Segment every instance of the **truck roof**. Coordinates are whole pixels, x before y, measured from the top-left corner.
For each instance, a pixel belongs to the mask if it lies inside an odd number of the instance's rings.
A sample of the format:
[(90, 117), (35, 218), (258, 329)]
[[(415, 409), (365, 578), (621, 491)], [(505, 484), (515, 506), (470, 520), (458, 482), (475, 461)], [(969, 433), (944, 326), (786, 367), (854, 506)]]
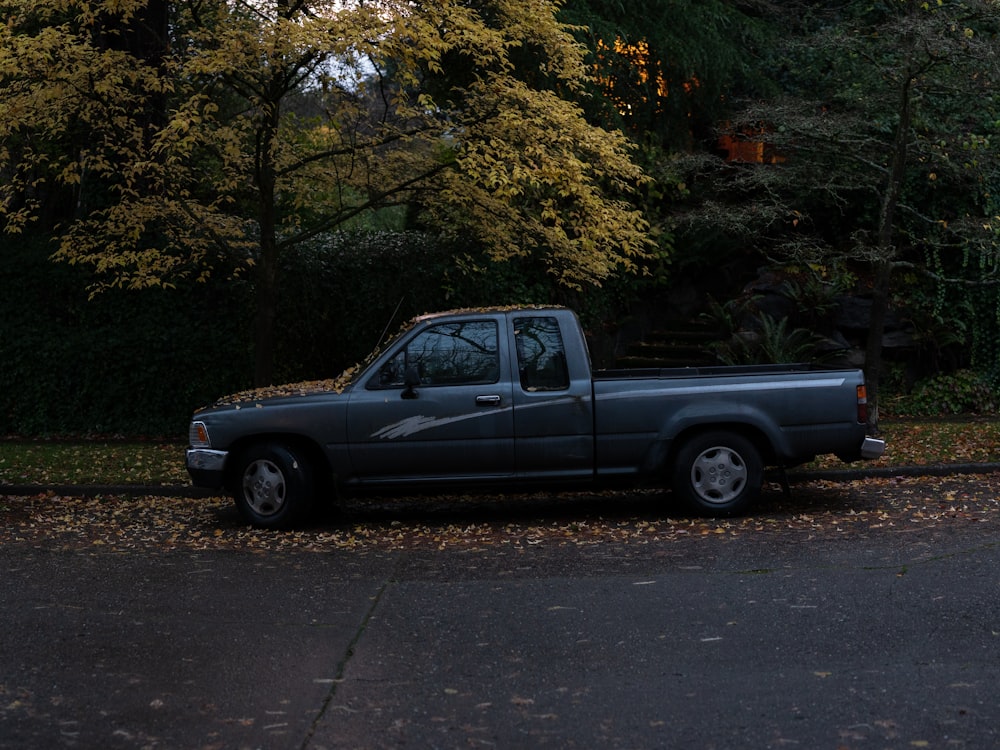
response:
[(447, 316), (503, 313), (520, 311), (567, 310), (565, 306), (553, 305), (497, 305), (479, 307), (459, 308), (443, 311), (422, 314), (413, 318), (413, 323), (421, 322)]

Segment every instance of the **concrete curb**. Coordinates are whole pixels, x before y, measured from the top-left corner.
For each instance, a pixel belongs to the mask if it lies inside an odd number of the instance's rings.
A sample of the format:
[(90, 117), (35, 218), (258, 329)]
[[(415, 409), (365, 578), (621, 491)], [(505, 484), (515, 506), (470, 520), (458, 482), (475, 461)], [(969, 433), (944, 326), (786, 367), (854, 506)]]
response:
[(1000, 471), (1000, 463), (957, 463), (955, 464), (943, 464), (838, 469), (828, 470), (802, 471), (790, 470), (787, 474), (788, 482), (795, 483), (821, 480), (830, 481), (851, 481), (868, 478), (912, 477), (927, 476), (941, 476), (994, 473)]
[[(965, 463), (910, 466), (880, 467), (806, 471), (791, 470), (787, 474), (788, 484), (798, 484), (813, 481), (847, 482), (869, 478), (880, 478), (984, 474), (1000, 472), (1000, 463)], [(90, 497), (104, 495), (148, 496), (194, 498), (204, 498), (222, 496), (224, 492), (195, 487), (190, 485), (54, 485), (8, 484), (0, 483), (0, 495), (23, 496), (50, 493), (57, 495)], [(780, 481), (780, 473), (770, 470), (766, 477), (768, 481)]]

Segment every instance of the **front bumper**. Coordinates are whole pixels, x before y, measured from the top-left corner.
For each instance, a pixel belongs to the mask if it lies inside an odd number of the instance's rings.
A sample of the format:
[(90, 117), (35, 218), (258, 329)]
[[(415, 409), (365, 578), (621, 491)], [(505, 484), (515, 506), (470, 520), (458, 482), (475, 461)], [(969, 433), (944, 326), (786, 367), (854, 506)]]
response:
[(229, 452), (202, 448), (191, 448), (186, 451), (186, 467), (195, 486), (210, 488), (218, 488), (224, 485), (225, 465)]
[(870, 460), (878, 458), (884, 454), (885, 448), (885, 441), (880, 439), (869, 437), (865, 437), (861, 447), (860, 454), (862, 459)]

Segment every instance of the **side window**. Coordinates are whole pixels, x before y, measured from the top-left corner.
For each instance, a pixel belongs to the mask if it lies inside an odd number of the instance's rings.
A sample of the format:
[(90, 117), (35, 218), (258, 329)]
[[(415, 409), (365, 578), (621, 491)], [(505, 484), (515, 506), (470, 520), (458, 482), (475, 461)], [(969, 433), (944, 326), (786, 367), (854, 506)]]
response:
[(565, 350), (557, 319), (553, 317), (526, 317), (514, 319), (514, 329), (521, 386), (526, 391), (538, 391), (563, 390), (569, 388), (569, 378)]
[(404, 387), (407, 369), (414, 368), (422, 386), (469, 384), (485, 384), (497, 382), (500, 374), (497, 324), (492, 321), (473, 321), (443, 323), (429, 328), (418, 335), (381, 368), (375, 387)]

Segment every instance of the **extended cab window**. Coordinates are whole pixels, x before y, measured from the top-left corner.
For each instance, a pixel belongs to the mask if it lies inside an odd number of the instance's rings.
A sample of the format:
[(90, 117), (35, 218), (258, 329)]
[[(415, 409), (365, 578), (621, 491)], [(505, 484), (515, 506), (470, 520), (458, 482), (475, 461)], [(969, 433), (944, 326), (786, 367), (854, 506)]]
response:
[(422, 386), (496, 383), (499, 379), (498, 327), (494, 321), (444, 322), (431, 327), (419, 334), (382, 367), (374, 387), (404, 387), (408, 367), (414, 372)]
[(570, 385), (565, 350), (557, 319), (553, 317), (526, 317), (513, 319), (520, 380), (523, 389), (527, 391), (566, 390)]

